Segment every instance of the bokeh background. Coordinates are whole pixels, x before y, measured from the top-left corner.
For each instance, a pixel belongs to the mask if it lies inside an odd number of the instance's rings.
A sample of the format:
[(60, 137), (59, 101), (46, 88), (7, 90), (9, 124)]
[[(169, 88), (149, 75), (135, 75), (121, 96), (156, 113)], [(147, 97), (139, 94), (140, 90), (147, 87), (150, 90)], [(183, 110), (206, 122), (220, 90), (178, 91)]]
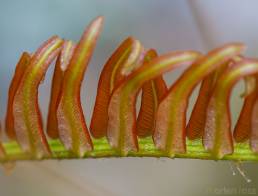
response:
[[(105, 16), (105, 25), (93, 57), (87, 71), (83, 85), (82, 96), (82, 101), (87, 121), (89, 123), (93, 107), (98, 79), (102, 67), (108, 57), (121, 41), (130, 35), (140, 39), (146, 48), (155, 48), (161, 53), (173, 50), (193, 49), (205, 52), (226, 42), (239, 41), (246, 43), (248, 47), (246, 55), (258, 57), (258, 2), (254, 0), (243, 1), (239, 0), (208, 0), (204, 1), (198, 0), (130, 0), (125, 1), (109, 0), (75, 0), (71, 1), (65, 0), (21, 0), (0, 0), (0, 117), (3, 121), (5, 115), (8, 87), (17, 61), (22, 51), (33, 52), (39, 45), (51, 35), (56, 34), (67, 39), (78, 40), (85, 26), (95, 17), (99, 15)], [(0, 195), (7, 196), (70, 196), (93, 195), (100, 196), (104, 195), (109, 196), (153, 196), (160, 195), (164, 196), (181, 195), (250, 195), (258, 193), (258, 164), (253, 163), (243, 164), (244, 170), (252, 182), (248, 183), (238, 173), (234, 176), (230, 168), (230, 162), (223, 162), (175, 159), (176, 160), (145, 158), (125, 158), (121, 159), (80, 160), (64, 161), (22, 162), (17, 163), (13, 170), (0, 169)], [(47, 73), (45, 81), (40, 88), (40, 103), (43, 115), (45, 120), (48, 105), (53, 65)], [(231, 100), (232, 118), (235, 123), (243, 101), (238, 97), (244, 88), (241, 82), (234, 90), (234, 96)], [(179, 70), (165, 75), (168, 84), (174, 81), (183, 70)], [(196, 96), (196, 91), (191, 99), (189, 111), (190, 112)]]

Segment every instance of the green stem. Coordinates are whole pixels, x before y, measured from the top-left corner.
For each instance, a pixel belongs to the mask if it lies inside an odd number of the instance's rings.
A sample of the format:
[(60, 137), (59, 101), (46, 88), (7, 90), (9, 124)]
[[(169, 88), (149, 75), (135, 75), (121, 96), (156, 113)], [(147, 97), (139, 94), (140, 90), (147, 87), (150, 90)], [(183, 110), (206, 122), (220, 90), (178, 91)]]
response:
[[(187, 140), (187, 153), (183, 154), (176, 154), (174, 158), (185, 158), (196, 159), (211, 160), (215, 160), (213, 156), (203, 148), (202, 142), (200, 140), (194, 141)], [(94, 150), (86, 154), (84, 158), (100, 158), (117, 157), (121, 157), (118, 151), (111, 149), (106, 139), (99, 139), (93, 141), (94, 145)], [(163, 152), (156, 149), (151, 138), (147, 138), (143, 139), (139, 139), (139, 147), (141, 149), (137, 152), (129, 152), (128, 157), (167, 157), (167, 154)], [(16, 161), (23, 160), (37, 160), (28, 153), (24, 153), (16, 142), (9, 142), (3, 144), (7, 155), (3, 158), (0, 159), (0, 162)], [(250, 149), (248, 143), (244, 143), (235, 145), (235, 150), (234, 154), (224, 156), (222, 160), (245, 161), (258, 161), (258, 154), (253, 153)], [(77, 157), (73, 154), (65, 149), (59, 140), (49, 140), (49, 144), (53, 154), (51, 157), (45, 157), (42, 159), (76, 159)]]

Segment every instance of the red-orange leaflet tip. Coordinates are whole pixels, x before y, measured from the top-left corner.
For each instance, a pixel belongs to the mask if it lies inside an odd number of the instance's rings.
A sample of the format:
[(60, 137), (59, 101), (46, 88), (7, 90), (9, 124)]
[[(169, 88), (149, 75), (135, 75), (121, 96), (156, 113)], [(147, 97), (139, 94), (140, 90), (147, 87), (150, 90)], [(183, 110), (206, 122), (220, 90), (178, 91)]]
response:
[[(258, 72), (258, 61), (250, 59), (241, 60), (233, 66), (232, 66), (219, 78), (212, 95), (208, 105), (204, 136), (203, 142), (206, 149), (210, 151), (215, 159), (220, 159), (225, 155), (233, 153), (233, 140), (231, 130), (231, 121), (229, 103), (229, 99), (233, 86), (237, 81), (243, 77), (247, 76), (252, 75)], [(251, 142), (253, 148), (255, 144)]]
[(25, 152), (30, 152), (31, 156), (38, 158), (46, 157), (52, 155), (46, 139), (43, 129), (42, 120), (38, 102), (38, 89), (41, 82), (50, 64), (58, 54), (60, 51), (63, 41), (59, 38), (57, 36), (53, 36), (40, 47), (35, 53), (32, 57), (29, 64), (23, 75), (14, 98), (13, 104), (14, 126), (16, 134), (17, 141)]
[(138, 146), (136, 128), (136, 110), (135, 105), (136, 99), (138, 92), (146, 82), (147, 82), (170, 70), (173, 70), (181, 65), (190, 64), (198, 58), (200, 54), (196, 52), (192, 51), (183, 51), (181, 52), (174, 52), (164, 55), (158, 57), (154, 59), (150, 62), (146, 63), (134, 72), (127, 77), (125, 81), (120, 84), (114, 91), (111, 98), (108, 110), (108, 120), (107, 137), (109, 142), (111, 146), (117, 150), (122, 156), (126, 156), (129, 151), (138, 151)]
[[(258, 76), (256, 75), (254, 76), (250, 76), (253, 78), (255, 87), (254, 88), (252, 92), (247, 95), (244, 99), (244, 103), (241, 110), (240, 114), (233, 132), (235, 141), (241, 143), (239, 142), (244, 142), (250, 139), (251, 134), (252, 130), (256, 130), (256, 126), (252, 126), (252, 121), (255, 121), (257, 117), (254, 117), (254, 119), (252, 119), (254, 109), (257, 101), (258, 101), (257, 97), (258, 93)], [(245, 80), (245, 84), (246, 83), (249, 81)]]
[(17, 91), (18, 87), (20, 83), (24, 73), (28, 66), (31, 58), (30, 54), (26, 52), (23, 52), (16, 66), (15, 73), (13, 77), (9, 88), (8, 97), (7, 109), (5, 123), (5, 130), (7, 134), (10, 139), (16, 139), (16, 135), (14, 125), (13, 109), (13, 105), (14, 97)]
[[(0, 139), (0, 159), (4, 158), (6, 155), (5, 149), (4, 148), (2, 144), (1, 137)], [(0, 123), (0, 135), (2, 132), (2, 128)]]
[[(96, 138), (100, 138), (106, 136), (108, 119), (108, 106), (110, 99), (112, 93), (115, 87), (116, 87), (125, 79), (127, 75), (133, 71), (142, 64), (137, 62), (142, 59), (143, 48), (140, 42), (131, 37), (129, 37), (121, 43), (119, 47), (115, 51), (108, 60), (104, 66), (100, 75), (99, 84), (98, 82), (97, 94), (93, 112), (91, 120), (90, 129), (92, 135)], [(125, 70), (126, 74), (122, 74), (123, 70)]]
[(171, 157), (175, 156), (176, 153), (186, 153), (186, 114), (188, 103), (189, 98), (193, 90), (198, 83), (217, 68), (220, 67), (227, 61), (233, 57), (240, 54), (245, 48), (242, 44), (238, 43), (233, 43), (231, 44), (227, 44), (219, 48), (214, 49), (207, 54), (201, 57), (192, 64), (181, 76), (170, 88), (168, 93), (159, 105), (156, 117), (156, 123), (154, 135), (154, 139), (156, 147), (164, 151)]
[(84, 156), (86, 152), (91, 151), (93, 148), (92, 142), (87, 128), (81, 104), (80, 94), (82, 81), (87, 67), (94, 50), (98, 36), (99, 36), (103, 23), (103, 17), (98, 17), (91, 22), (84, 32), (79, 42), (75, 48), (72, 56), (64, 75), (63, 79), (59, 105), (58, 104), (57, 115), (59, 136), (62, 142), (67, 149), (71, 151), (75, 154), (80, 157)]
[[(165, 82), (162, 76), (158, 76), (158, 77), (152, 80), (145, 83), (142, 88), (141, 106), (140, 109), (137, 119), (136, 126), (137, 135), (140, 137), (146, 137), (152, 135), (154, 131), (155, 121), (155, 116), (157, 109), (158, 105), (167, 92), (167, 87)], [(152, 49), (148, 51), (147, 52), (145, 56), (145, 62), (149, 62), (158, 56), (156, 50)]]
[(203, 79), (196, 102), (193, 109), (188, 123), (186, 128), (186, 132), (187, 136), (190, 140), (201, 139), (202, 139), (204, 131), (205, 124), (206, 118), (206, 112), (209, 101), (210, 98), (213, 91), (218, 78), (227, 69), (230, 62), (231, 61), (226, 61), (224, 64), (219, 67), (218, 68)]
[(54, 139), (59, 138), (58, 124), (57, 119), (57, 111), (58, 105), (60, 101), (60, 97), (65, 70), (66, 70), (72, 56), (75, 46), (75, 44), (71, 41), (64, 41), (62, 49), (58, 56), (55, 67), (52, 82), (51, 94), (50, 99), (48, 114), (47, 127), (47, 132), (49, 137), (54, 138)]

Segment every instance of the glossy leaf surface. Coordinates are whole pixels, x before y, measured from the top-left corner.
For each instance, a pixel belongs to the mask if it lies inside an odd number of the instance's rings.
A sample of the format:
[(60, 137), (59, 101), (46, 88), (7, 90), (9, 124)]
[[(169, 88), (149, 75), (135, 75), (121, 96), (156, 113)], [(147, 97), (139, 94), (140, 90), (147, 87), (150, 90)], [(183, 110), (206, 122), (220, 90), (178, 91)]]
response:
[(139, 41), (130, 37), (123, 41), (122, 43), (116, 50), (109, 59), (105, 65), (101, 73), (98, 85), (97, 94), (92, 117), (91, 121), (90, 130), (92, 134), (95, 138), (100, 138), (106, 136), (107, 127), (108, 119), (108, 106), (113, 89), (118, 85), (125, 79), (126, 75), (122, 73), (125, 68), (127, 73), (127, 74), (131, 72), (138, 67), (139, 63), (138, 62), (142, 58), (141, 56), (143, 51), (143, 47)]
[(28, 52), (24, 52), (21, 56), (19, 61), (16, 66), (15, 73), (13, 77), (9, 88), (8, 97), (7, 110), (5, 122), (5, 130), (7, 134), (10, 139), (16, 139), (16, 135), (14, 127), (13, 107), (13, 105), (14, 97), (16, 93), (23, 76), (24, 72), (26, 71), (27, 67), (29, 64), (31, 57)]
[(81, 104), (81, 100), (80, 96), (81, 86), (87, 66), (89, 62), (96, 44), (97, 39), (100, 33), (103, 23), (103, 17), (98, 17), (87, 27), (75, 49), (64, 75), (61, 93), (60, 98), (60, 102), (58, 106), (57, 113), (59, 135), (62, 142), (65, 145), (66, 149), (70, 150), (77, 155), (81, 157), (88, 151), (91, 151), (93, 148), (92, 142), (87, 128)]
[(239, 54), (243, 51), (244, 47), (242, 44), (235, 43), (231, 44), (228, 44), (214, 50), (199, 59), (183, 73), (181, 77), (170, 87), (168, 94), (163, 100), (160, 104), (158, 108), (154, 136), (154, 140), (156, 147), (164, 151), (166, 151), (169, 156), (173, 157), (177, 153), (182, 153), (186, 152), (186, 113), (188, 104), (188, 100), (194, 88), (199, 82), (213, 71), (231, 58)]
[(56, 36), (54, 36), (44, 43), (35, 53), (32, 57), (28, 66), (22, 77), (21, 81), (14, 98), (13, 104), (13, 108), (14, 122), (17, 140), (20, 145), (25, 152), (31, 152), (32, 156), (40, 158), (44, 156), (50, 156), (51, 153), (45, 136), (43, 130), (42, 120), (38, 102), (38, 89), (41, 82), (50, 64), (59, 53), (62, 45), (62, 40)]
[(216, 159), (220, 159), (225, 155), (233, 153), (233, 140), (231, 130), (231, 120), (229, 104), (229, 98), (233, 85), (240, 79), (246, 76), (254, 74), (258, 72), (258, 61), (248, 59), (244, 59), (237, 63), (229, 69), (219, 78), (212, 95), (208, 105), (207, 114), (207, 118), (205, 128), (204, 140), (203, 141), (205, 148), (211, 152)]
[(57, 59), (54, 71), (54, 73), (52, 81), (51, 95), (50, 100), (48, 113), (47, 128), (47, 132), (50, 137), (55, 139), (60, 137), (59, 136), (58, 126), (57, 115), (57, 111), (58, 105), (60, 101), (60, 97), (65, 70), (66, 70), (71, 58), (74, 51), (75, 46), (72, 41), (64, 41), (62, 49)]
[(175, 52), (164, 55), (154, 59), (154, 60), (149, 63), (146, 63), (137, 70), (130, 75), (128, 77), (124, 82), (115, 89), (112, 95), (109, 106), (108, 113), (108, 117), (109, 119), (108, 124), (107, 135), (109, 142), (111, 146), (119, 151), (122, 156), (126, 156), (129, 151), (138, 151), (138, 145), (136, 131), (136, 118), (135, 103), (137, 94), (141, 88), (146, 82), (151, 80), (159, 76), (168, 71), (176, 68), (186, 64), (190, 64), (199, 57), (199, 53), (192, 51), (184, 51), (182, 52)]

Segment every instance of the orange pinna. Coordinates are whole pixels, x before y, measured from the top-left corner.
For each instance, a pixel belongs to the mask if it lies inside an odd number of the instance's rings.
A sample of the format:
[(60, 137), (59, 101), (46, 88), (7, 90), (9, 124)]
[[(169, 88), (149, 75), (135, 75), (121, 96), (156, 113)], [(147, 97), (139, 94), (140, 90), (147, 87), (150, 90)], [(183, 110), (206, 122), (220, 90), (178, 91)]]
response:
[[(256, 93), (256, 99), (253, 105), (253, 109), (251, 113), (251, 123), (250, 140), (250, 146), (252, 151), (256, 153), (258, 153), (258, 117), (257, 119), (258, 115), (258, 97)], [(256, 88), (255, 92), (257, 93), (257, 85)]]
[(173, 157), (177, 153), (186, 153), (186, 132), (185, 128), (186, 124), (186, 113), (188, 104), (188, 100), (195, 86), (204, 78), (217, 68), (223, 65), (226, 61), (242, 52), (244, 48), (242, 44), (233, 43), (235, 44), (228, 44), (220, 48), (215, 49), (199, 59), (183, 73), (181, 77), (175, 82), (169, 90), (167, 95), (160, 104), (158, 108), (154, 136), (154, 140), (156, 147), (166, 152), (168, 156)]
[[(5, 150), (2, 145), (1, 138), (0, 141), (0, 158), (4, 158), (6, 155)], [(2, 131), (1, 127), (1, 123), (0, 125), (0, 135)]]
[(22, 78), (24, 73), (28, 66), (31, 58), (29, 54), (30, 53), (24, 52), (21, 56), (19, 61), (16, 66), (15, 73), (12, 80), (9, 88), (8, 99), (7, 110), (5, 122), (5, 130), (7, 134), (10, 139), (16, 139), (16, 135), (14, 127), (13, 107), (14, 95), (15, 97), (15, 95)]
[(218, 78), (225, 70), (228, 66), (230, 62), (226, 62), (225, 64), (218, 68), (210, 74), (205, 78), (202, 81), (198, 96), (192, 112), (188, 123), (186, 129), (186, 133), (188, 137), (190, 140), (201, 139), (203, 136), (206, 118), (206, 112), (209, 101), (210, 98)]
[(91, 151), (93, 148), (92, 142), (86, 125), (81, 104), (80, 95), (81, 84), (88, 64), (89, 62), (96, 44), (96, 42), (101, 30), (103, 22), (103, 17), (99, 17), (92, 21), (91, 23), (85, 31), (81, 39), (77, 45), (72, 56), (67, 68), (64, 74), (61, 91), (60, 98), (60, 102), (58, 106), (57, 113), (58, 124), (59, 136), (61, 140), (67, 149), (72, 151), (75, 154), (81, 157), (84, 156), (87, 151)]
[(1, 141), (0, 144), (0, 158), (4, 158), (6, 155), (4, 148), (2, 145)]
[[(233, 132), (235, 141), (238, 142), (244, 142), (250, 138), (252, 130), (255, 130), (256, 128), (252, 127), (252, 121), (255, 120), (255, 119), (252, 120), (252, 116), (254, 108), (255, 105), (258, 99), (257, 100), (258, 90), (258, 78), (257, 74), (254, 78), (254, 76), (251, 76), (251, 83), (255, 83), (251, 85), (254, 85), (253, 91), (247, 95), (246, 95), (243, 106), (241, 111), (236, 125)], [(246, 81), (246, 87), (248, 84), (248, 78), (246, 78), (245, 83)]]
[[(161, 101), (167, 91), (167, 87), (165, 81), (164, 81), (162, 76), (159, 76), (153, 80), (147, 82), (143, 85), (142, 90), (141, 105), (136, 125), (137, 135), (140, 137), (146, 137), (152, 135), (153, 131), (154, 131), (155, 121), (155, 116), (158, 105)], [(155, 50), (151, 49), (146, 53), (148, 54), (145, 59), (146, 62), (149, 62), (158, 56)]]
[(136, 118), (135, 103), (138, 92), (146, 82), (154, 79), (158, 76), (168, 71), (176, 68), (183, 64), (187, 64), (191, 63), (198, 58), (200, 54), (196, 52), (192, 51), (184, 51), (182, 52), (174, 52), (158, 57), (154, 59), (150, 62), (146, 63), (134, 72), (127, 77), (114, 91), (111, 98), (108, 110), (108, 120), (107, 137), (111, 146), (117, 150), (122, 156), (126, 156), (129, 151), (138, 151), (138, 145), (136, 133)]
[(57, 59), (56, 63), (53, 77), (52, 81), (52, 85), (50, 101), (48, 113), (47, 130), (48, 135), (52, 138), (56, 138), (55, 139), (59, 137), (58, 127), (57, 116), (57, 110), (59, 102), (64, 73), (69, 63), (74, 50), (75, 46), (72, 41), (64, 41), (62, 49)]
[(210, 151), (215, 159), (220, 159), (225, 155), (233, 153), (233, 144), (231, 130), (231, 124), (229, 102), (229, 97), (233, 86), (237, 81), (243, 77), (252, 75), (258, 72), (258, 61), (249, 59), (243, 59), (230, 68), (219, 78), (212, 95), (208, 105), (207, 112), (207, 117), (203, 142), (206, 149)]
[[(10, 86), (6, 118), (6, 132), (10, 139), (16, 140), (2, 144), (0, 138), (0, 162), (4, 162), (20, 160), (61, 159), (87, 157), (97, 158), (104, 157), (120, 157), (124, 156), (137, 157), (166, 157), (252, 161), (258, 161), (258, 60), (240, 56), (245, 47), (239, 43), (231, 43), (211, 51), (204, 55), (195, 51), (175, 51), (159, 56), (154, 49), (145, 50), (140, 41), (130, 37), (123, 41), (107, 61), (100, 75), (97, 92), (97, 96), (91, 121), (90, 130), (94, 138), (93, 142), (87, 128), (81, 103), (81, 86), (88, 65), (92, 55), (103, 24), (103, 17), (97, 17), (85, 30), (78, 44), (61, 39), (55, 36), (46, 41), (34, 54), (23, 53), (18, 63)], [(50, 64), (57, 57), (52, 83), (51, 96), (48, 113), (47, 132), (52, 139), (47, 140), (43, 130), (42, 120), (38, 100), (39, 86), (43, 79)], [(230, 98), (233, 87), (241, 78), (245, 79), (246, 88), (243, 95), (245, 101), (234, 131), (235, 142), (231, 133)], [(176, 82), (168, 89), (162, 74), (186, 65), (186, 69)], [(189, 98), (195, 87), (201, 82), (199, 94), (188, 124), (186, 127), (186, 116)], [(142, 93), (140, 110), (137, 118), (136, 103), (140, 90)], [(199, 139), (196, 141), (186, 141), (186, 135), (190, 140)], [(234, 148), (234, 142), (242, 143)], [(250, 142), (248, 147), (246, 140)]]
[(61, 48), (62, 44), (62, 40), (55, 35), (42, 45), (35, 53), (32, 57), (23, 75), (14, 97), (13, 104), (14, 126), (16, 133), (16, 137), (18, 142), (22, 148), (26, 152), (30, 152), (32, 156), (39, 158), (52, 155), (51, 154), (47, 141), (43, 132), (42, 124), (42, 120), (39, 108), (38, 101), (38, 88), (50, 64), (58, 54)]
[(130, 37), (123, 41), (122, 43), (116, 50), (109, 59), (105, 65), (101, 73), (98, 85), (97, 94), (93, 114), (91, 120), (90, 130), (92, 134), (95, 138), (100, 138), (106, 136), (107, 125), (108, 119), (108, 106), (111, 95), (113, 90), (127, 75), (122, 73), (123, 71), (129, 73), (135, 69), (141, 64), (137, 62), (140, 61), (143, 50), (143, 48), (139, 41)]

